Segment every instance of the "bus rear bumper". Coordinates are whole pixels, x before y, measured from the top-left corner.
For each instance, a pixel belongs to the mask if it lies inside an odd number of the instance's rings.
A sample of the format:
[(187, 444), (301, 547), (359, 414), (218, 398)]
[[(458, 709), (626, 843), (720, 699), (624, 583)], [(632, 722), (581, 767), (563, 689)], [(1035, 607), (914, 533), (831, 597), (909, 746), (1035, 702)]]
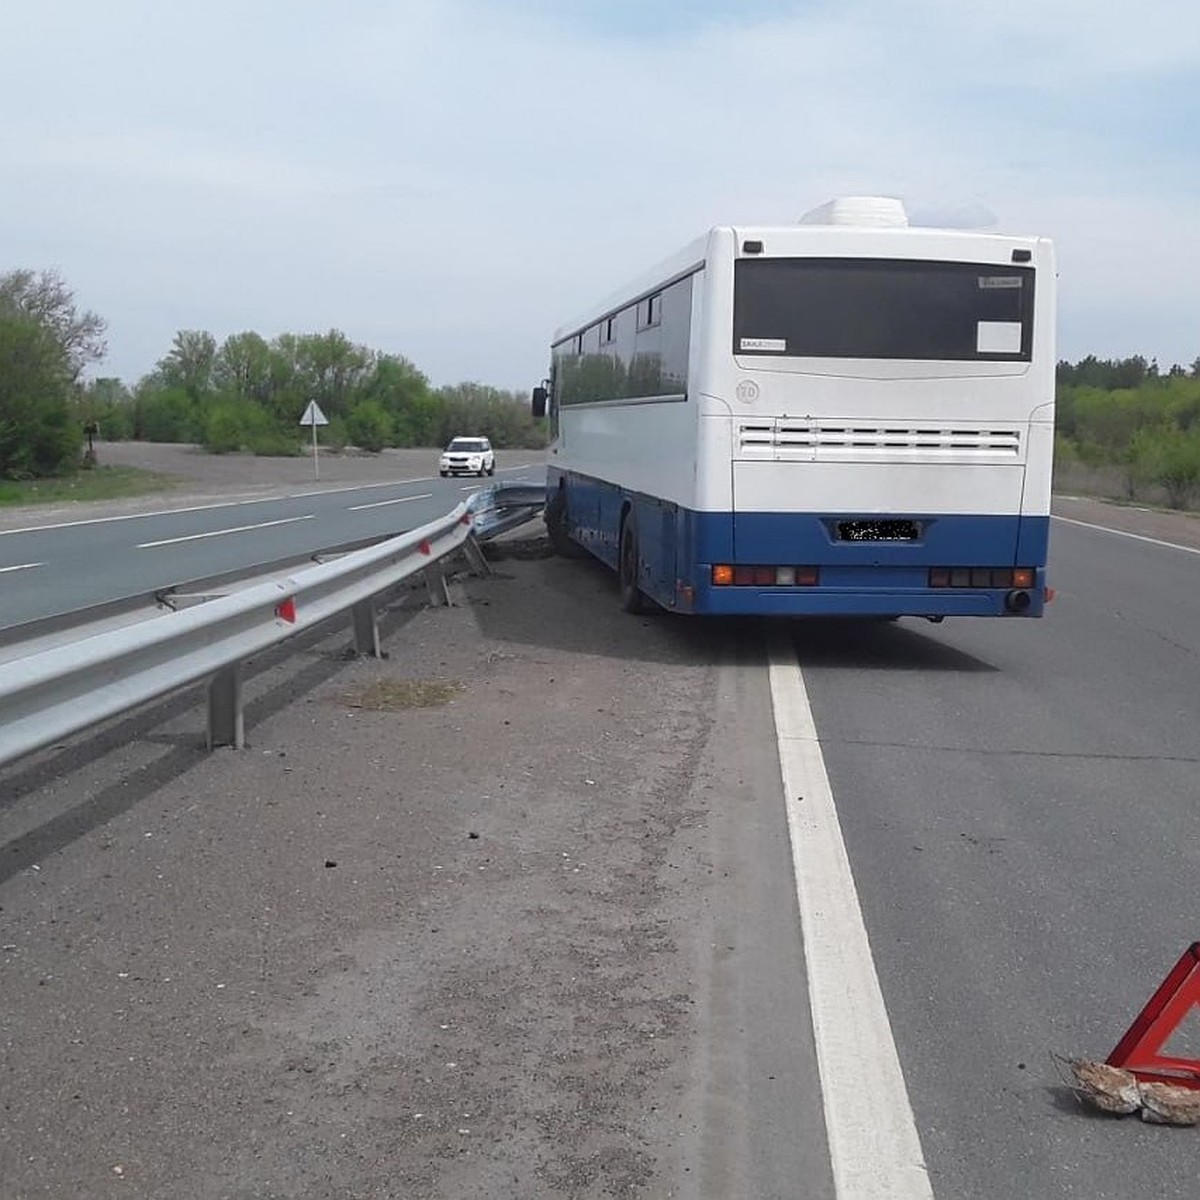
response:
[(707, 587), (696, 589), (690, 605), (682, 602), (677, 606), (679, 611), (721, 615), (743, 615), (885, 617), (910, 616), (940, 619), (946, 617), (1041, 617), (1044, 613), (1046, 588), (1040, 578), (1036, 587), (1028, 589), (984, 589), (978, 590), (940, 589), (864, 591), (816, 587), (806, 588)]

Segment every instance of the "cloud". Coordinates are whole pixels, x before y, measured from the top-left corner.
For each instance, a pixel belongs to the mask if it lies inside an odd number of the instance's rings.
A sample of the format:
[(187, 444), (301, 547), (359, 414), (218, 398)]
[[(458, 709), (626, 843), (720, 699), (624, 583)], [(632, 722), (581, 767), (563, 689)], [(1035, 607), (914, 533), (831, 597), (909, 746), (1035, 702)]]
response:
[(0, 86), (6, 121), (0, 132), (0, 214), (9, 265), (59, 266), (87, 304), (110, 319), (110, 371), (134, 378), (166, 352), (175, 329), (303, 331), (340, 327), (358, 341), (408, 355), (439, 383), (470, 377), (515, 389), (542, 375), (552, 329), (716, 222), (789, 221), (835, 194), (899, 194), (919, 219), (1047, 234), (1060, 245), (1063, 353), (1133, 353), (1191, 362), (1200, 346), (1187, 315), (1200, 309), (1189, 217), (1200, 169), (1191, 147), (1200, 111), (1200, 12), (1171, 0), (1144, 0), (1136, 17), (1110, 0), (967, 6), (947, 0), (650, 4), (459, 0), (366, 0), (191, 4), (52, 0), (0, 18), (10, 66)]

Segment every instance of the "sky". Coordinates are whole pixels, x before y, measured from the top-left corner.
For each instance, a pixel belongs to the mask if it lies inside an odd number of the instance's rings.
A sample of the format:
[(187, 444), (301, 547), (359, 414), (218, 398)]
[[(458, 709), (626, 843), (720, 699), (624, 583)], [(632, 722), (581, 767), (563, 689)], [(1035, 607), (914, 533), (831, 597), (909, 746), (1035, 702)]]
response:
[(1166, 366), (1200, 359), (1200, 2), (1186, 0), (520, 0), (0, 0), (0, 273), (19, 267), (59, 270), (83, 306), (107, 319), (109, 355), (91, 372), (135, 382), (169, 351), (174, 332), (342, 333), (375, 350), (407, 357), (437, 385), (473, 381), (525, 392), (545, 374), (552, 331), (717, 223), (788, 223), (837, 194), (898, 195), (915, 221), (1052, 237), (1059, 257), (1059, 358), (1147, 356)]

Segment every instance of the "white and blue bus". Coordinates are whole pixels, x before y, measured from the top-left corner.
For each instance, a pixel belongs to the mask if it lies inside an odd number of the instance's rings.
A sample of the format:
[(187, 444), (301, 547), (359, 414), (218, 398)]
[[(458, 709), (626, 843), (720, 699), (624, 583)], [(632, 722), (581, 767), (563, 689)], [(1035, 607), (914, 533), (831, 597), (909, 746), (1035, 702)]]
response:
[(1045, 238), (909, 226), (901, 202), (877, 196), (833, 200), (790, 226), (715, 227), (659, 268), (556, 332), (549, 379), (534, 392), (534, 412), (549, 415), (547, 525), (558, 549), (589, 551), (618, 571), (622, 606), (635, 612), (650, 602), (675, 613), (876, 616), (1041, 616), (1045, 601), (1054, 419), (1056, 283), (1052, 244)]

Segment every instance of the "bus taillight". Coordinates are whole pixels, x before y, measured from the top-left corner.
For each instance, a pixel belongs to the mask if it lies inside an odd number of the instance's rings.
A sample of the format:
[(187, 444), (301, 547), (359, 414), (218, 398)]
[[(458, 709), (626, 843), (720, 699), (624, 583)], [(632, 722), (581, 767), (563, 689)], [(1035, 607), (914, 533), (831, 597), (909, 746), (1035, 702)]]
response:
[(819, 569), (814, 567), (754, 565), (739, 565), (719, 564), (712, 567), (711, 577), (713, 586), (747, 586), (770, 587), (818, 586), (819, 582)]
[(938, 567), (929, 569), (928, 583), (931, 588), (981, 588), (1029, 589), (1033, 587), (1036, 574), (1034, 568)]

